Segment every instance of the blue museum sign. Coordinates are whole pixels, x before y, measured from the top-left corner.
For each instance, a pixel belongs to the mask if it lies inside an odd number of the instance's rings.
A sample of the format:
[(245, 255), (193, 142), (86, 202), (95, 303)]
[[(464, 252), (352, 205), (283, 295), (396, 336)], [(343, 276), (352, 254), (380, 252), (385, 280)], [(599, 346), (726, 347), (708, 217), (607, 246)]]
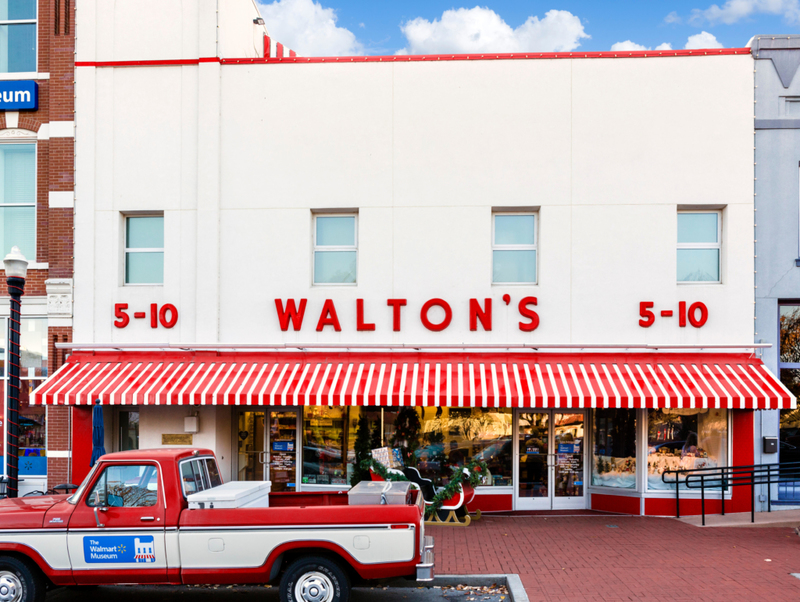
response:
[(18, 81), (0, 81), (0, 110), (34, 110), (38, 108), (38, 85), (36, 81), (26, 80)]

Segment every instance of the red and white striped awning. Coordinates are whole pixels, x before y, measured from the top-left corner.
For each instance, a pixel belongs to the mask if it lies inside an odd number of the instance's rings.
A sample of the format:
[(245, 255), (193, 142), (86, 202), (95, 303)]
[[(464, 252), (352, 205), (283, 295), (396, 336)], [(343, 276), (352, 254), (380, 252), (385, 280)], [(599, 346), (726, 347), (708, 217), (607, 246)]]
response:
[(282, 352), (266, 353), (182, 351), (77, 352), (32, 394), (32, 403), (60, 405), (91, 404), (94, 400), (113, 405), (265, 405), (286, 406), (319, 405), (585, 408), (689, 408), (780, 409), (797, 407), (795, 398), (760, 360), (749, 354), (719, 353), (321, 353)]

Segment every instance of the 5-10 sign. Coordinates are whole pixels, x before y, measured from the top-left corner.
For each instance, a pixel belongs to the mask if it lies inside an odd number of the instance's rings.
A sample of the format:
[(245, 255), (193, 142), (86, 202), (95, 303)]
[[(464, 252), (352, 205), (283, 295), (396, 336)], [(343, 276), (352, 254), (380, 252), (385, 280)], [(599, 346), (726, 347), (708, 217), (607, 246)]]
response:
[[(150, 327), (154, 329), (159, 327), (159, 323), (163, 327), (169, 329), (175, 326), (178, 320), (178, 309), (172, 304), (167, 303), (160, 307), (154, 303), (150, 305)], [(131, 318), (128, 312), (128, 304), (124, 303), (119, 303), (114, 305), (114, 326), (121, 329), (126, 327), (130, 324)], [(145, 319), (147, 316), (147, 312), (133, 312), (133, 319)]]
[[(708, 321), (709, 313), (707, 306), (701, 302), (696, 302), (689, 304), (682, 300), (678, 305), (678, 322), (679, 327), (686, 327), (687, 323), (696, 328), (700, 328)], [(643, 301), (639, 303), (639, 314), (641, 318), (638, 323), (642, 328), (648, 328), (654, 324), (656, 320), (656, 314), (653, 310), (655, 302)], [(673, 309), (665, 309), (658, 312), (661, 318), (668, 318), (673, 317), (674, 313)]]

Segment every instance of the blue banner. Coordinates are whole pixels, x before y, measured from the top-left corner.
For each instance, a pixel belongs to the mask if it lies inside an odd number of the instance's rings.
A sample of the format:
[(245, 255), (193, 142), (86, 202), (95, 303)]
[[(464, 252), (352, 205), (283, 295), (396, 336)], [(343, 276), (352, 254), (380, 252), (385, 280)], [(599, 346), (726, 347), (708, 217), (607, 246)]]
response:
[(38, 107), (38, 86), (37, 82), (29, 80), (22, 80), (18, 81), (0, 81), (0, 110), (36, 110)]
[(84, 557), (86, 563), (154, 563), (156, 559), (155, 555), (154, 536), (85, 536), (84, 541)]

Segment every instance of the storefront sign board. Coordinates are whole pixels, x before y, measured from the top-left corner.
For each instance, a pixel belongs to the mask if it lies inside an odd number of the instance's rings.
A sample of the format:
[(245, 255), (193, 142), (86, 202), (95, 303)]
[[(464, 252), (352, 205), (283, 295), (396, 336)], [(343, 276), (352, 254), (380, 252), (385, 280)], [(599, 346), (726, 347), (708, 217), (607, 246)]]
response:
[(193, 445), (193, 434), (162, 434), (162, 445)]

